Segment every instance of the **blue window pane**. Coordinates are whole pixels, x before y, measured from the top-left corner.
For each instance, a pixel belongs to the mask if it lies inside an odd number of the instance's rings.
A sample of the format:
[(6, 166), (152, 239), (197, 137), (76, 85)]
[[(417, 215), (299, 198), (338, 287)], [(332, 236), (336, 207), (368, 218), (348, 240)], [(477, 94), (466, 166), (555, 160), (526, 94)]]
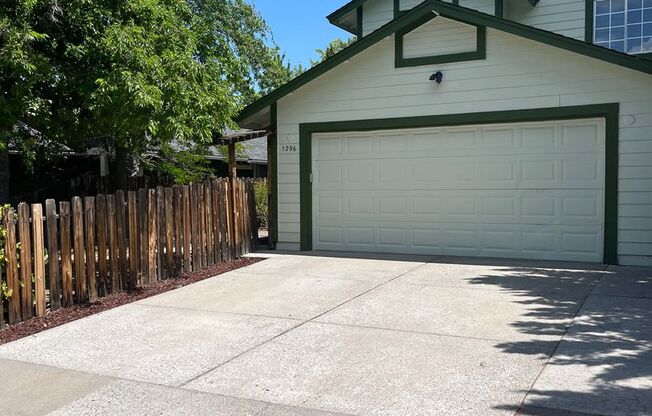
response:
[(625, 14), (623, 13), (615, 13), (611, 15), (611, 26), (620, 26), (624, 25), (625, 21)]
[(640, 53), (641, 51), (641, 45), (642, 43), (640, 38), (636, 39), (628, 39), (627, 42), (627, 53)]
[(611, 42), (610, 44), (610, 48), (621, 52), (624, 52), (624, 41), (617, 41), (615, 42)]
[(652, 8), (650, 9), (644, 9), (643, 12), (643, 21), (646, 22), (652, 22)]
[(610, 7), (609, 1), (597, 1), (595, 5), (595, 8), (596, 14), (605, 14), (609, 13)]
[(628, 11), (627, 16), (627, 22), (630, 23), (640, 23), (642, 18), (642, 11), (640, 10), (631, 10), (633, 11)]
[(609, 20), (609, 15), (605, 15), (601, 16), (597, 16), (596, 19), (596, 28), (605, 28), (609, 27), (609, 23), (610, 19)]
[(643, 37), (652, 37), (652, 23), (647, 23), (643, 25)]
[(599, 30), (595, 30), (595, 42), (604, 42), (609, 40), (609, 30), (607, 29), (603, 29)]
[(609, 43), (608, 42), (604, 42), (602, 43), (596, 43), (596, 45), (607, 48), (609, 47)]
[(611, 32), (610, 37), (611, 35), (611, 40), (617, 40), (624, 39), (624, 27), (614, 27), (616, 28), (611, 28)]
[(595, 35), (595, 42), (605, 42), (609, 40), (609, 29), (599, 29), (601, 30), (596, 30)]
[(647, 53), (652, 52), (652, 37), (648, 38), (644, 38), (642, 44), (642, 53)]
[(652, 0), (644, 0), (643, 2), (643, 6), (646, 7), (652, 7)]
[(642, 0), (627, 0), (627, 4), (628, 10), (636, 9), (640, 9), (642, 6)]
[(620, 12), (624, 11), (625, 7), (625, 1), (623, 0), (612, 0), (611, 3), (611, 12)]
[(642, 34), (642, 25), (638, 24), (634, 24), (636, 25), (628, 25), (627, 28), (627, 37), (640, 37)]

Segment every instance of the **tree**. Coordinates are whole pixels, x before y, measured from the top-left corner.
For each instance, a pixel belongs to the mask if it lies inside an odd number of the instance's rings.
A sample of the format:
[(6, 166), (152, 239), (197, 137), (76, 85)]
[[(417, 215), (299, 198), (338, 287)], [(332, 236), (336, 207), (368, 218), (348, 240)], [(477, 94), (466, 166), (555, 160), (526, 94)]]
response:
[(139, 159), (152, 169), (173, 174), (181, 167), (186, 173), (195, 165), (193, 158), (183, 157), (180, 165), (175, 162), (177, 149), (200, 154), (212, 140), (215, 133), (234, 124), (232, 119), (241, 107), (289, 80), (290, 72), (270, 38), (269, 29), (258, 13), (243, 0), (67, 0), (4, 0), (0, 12), (0, 148), (5, 155), (9, 142), (22, 152), (28, 163), (49, 163), (66, 146), (75, 150), (84, 150), (90, 141), (103, 143), (114, 155), (114, 168), (123, 178), (131, 158)]
[(352, 37), (347, 40), (336, 39), (330, 42), (325, 49), (315, 49), (319, 56), (319, 60), (315, 61), (311, 60), (311, 65), (314, 66), (333, 56), (337, 53), (354, 43), (357, 39), (356, 37)]

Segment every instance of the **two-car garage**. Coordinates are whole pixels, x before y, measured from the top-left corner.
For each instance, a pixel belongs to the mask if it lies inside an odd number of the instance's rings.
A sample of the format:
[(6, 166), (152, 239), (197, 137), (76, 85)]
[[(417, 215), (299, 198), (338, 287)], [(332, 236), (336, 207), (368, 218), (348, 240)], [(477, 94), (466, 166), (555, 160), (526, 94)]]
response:
[(605, 215), (605, 121), (602, 117), (584, 119), (477, 125), (469, 125), (316, 133), (311, 136), (311, 164), (312, 248), (322, 250), (476, 256), (568, 260), (602, 262), (604, 253)]

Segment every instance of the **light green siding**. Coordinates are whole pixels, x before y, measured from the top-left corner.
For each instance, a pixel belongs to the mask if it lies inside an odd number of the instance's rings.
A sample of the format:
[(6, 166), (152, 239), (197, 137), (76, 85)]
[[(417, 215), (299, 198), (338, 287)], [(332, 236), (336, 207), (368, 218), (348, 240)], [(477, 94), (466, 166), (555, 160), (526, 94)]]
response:
[(551, 31), (566, 36), (584, 41), (585, 0), (541, 0), (536, 7), (532, 7), (528, 1), (520, 0), (505, 0), (505, 17), (511, 20), (545, 30)]

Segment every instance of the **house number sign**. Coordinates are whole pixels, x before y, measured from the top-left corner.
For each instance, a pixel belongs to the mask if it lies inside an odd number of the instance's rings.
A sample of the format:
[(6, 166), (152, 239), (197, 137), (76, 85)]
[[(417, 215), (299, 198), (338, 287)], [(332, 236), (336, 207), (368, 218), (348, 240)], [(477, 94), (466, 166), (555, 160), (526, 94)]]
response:
[(297, 153), (298, 151), (298, 145), (294, 144), (283, 144), (285, 145), (281, 145), (281, 152), (284, 153)]

